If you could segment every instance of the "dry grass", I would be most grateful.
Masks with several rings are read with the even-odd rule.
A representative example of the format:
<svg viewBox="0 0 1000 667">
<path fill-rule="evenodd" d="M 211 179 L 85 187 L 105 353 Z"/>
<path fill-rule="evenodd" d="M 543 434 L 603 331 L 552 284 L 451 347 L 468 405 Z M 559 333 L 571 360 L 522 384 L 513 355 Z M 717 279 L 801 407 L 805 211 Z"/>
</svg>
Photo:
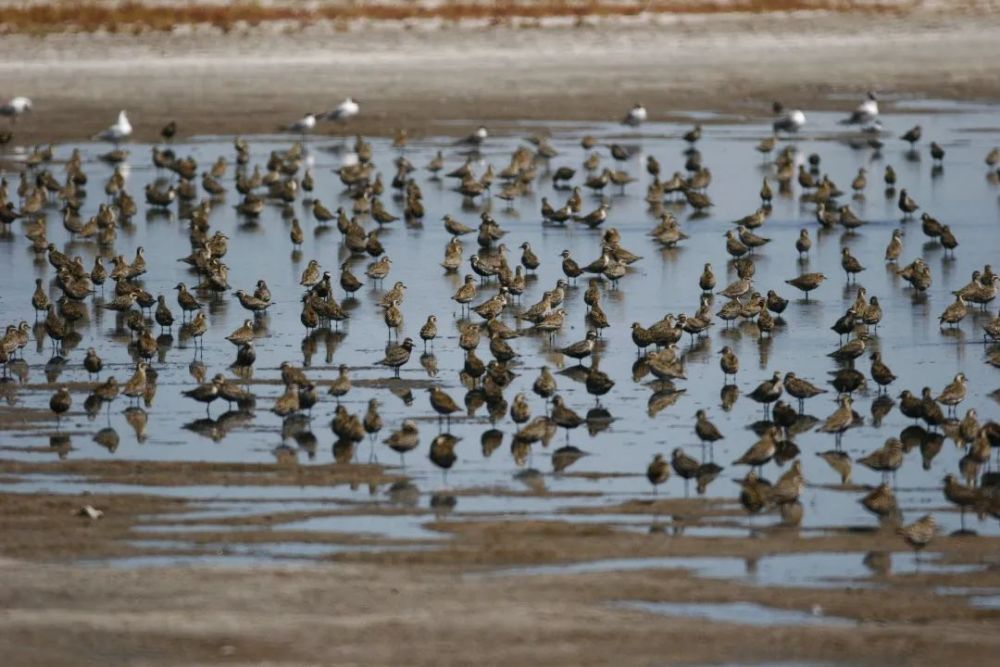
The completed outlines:
<svg viewBox="0 0 1000 667">
<path fill-rule="evenodd" d="M 699 14 L 729 12 L 760 13 L 765 12 L 815 10 L 842 12 L 861 11 L 879 13 L 905 12 L 917 6 L 917 0 L 650 0 L 643 2 L 627 0 L 448 0 L 435 4 L 406 1 L 356 2 L 352 0 L 305 6 L 292 0 L 265 5 L 255 2 L 209 3 L 189 2 L 172 4 L 131 0 L 111 2 L 64 0 L 43 0 L 23 5 L 4 6 L 0 14 L 0 32 L 30 34 L 70 31 L 93 32 L 99 31 L 118 32 L 169 31 L 180 25 L 211 25 L 226 33 L 238 25 L 255 26 L 268 22 L 282 21 L 301 27 L 320 21 L 331 21 L 339 27 L 356 20 L 388 21 L 393 22 L 427 19 L 451 21 L 487 21 L 498 24 L 519 20 L 531 21 L 547 18 L 627 17 L 642 14 Z"/>
</svg>

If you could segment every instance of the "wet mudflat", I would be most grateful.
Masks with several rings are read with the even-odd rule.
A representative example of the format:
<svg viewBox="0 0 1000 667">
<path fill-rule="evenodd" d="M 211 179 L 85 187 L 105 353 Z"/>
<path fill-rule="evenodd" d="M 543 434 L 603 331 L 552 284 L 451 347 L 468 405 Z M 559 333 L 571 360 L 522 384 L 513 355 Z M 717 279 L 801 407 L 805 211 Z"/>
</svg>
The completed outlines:
<svg viewBox="0 0 1000 667">
<path fill-rule="evenodd" d="M 106 522 L 116 510 L 129 519 L 95 552 L 62 550 L 52 556 L 126 568 L 183 564 L 257 565 L 324 560 L 459 566 L 518 579 L 518 565 L 546 563 L 545 574 L 667 569 L 758 586 L 912 591 L 932 581 L 969 606 L 984 605 L 983 585 L 995 587 L 997 519 L 958 511 L 941 493 L 945 473 L 976 482 L 991 466 L 960 467 L 965 452 L 940 433 L 909 431 L 910 451 L 891 482 L 905 522 L 933 513 L 941 535 L 920 561 L 857 502 L 882 476 L 856 464 L 848 484 L 816 454 L 835 449 L 834 436 L 809 430 L 794 435 L 806 483 L 798 519 L 767 513 L 749 522 L 737 499 L 745 467 L 732 464 L 759 436 L 750 428 L 764 413 L 746 394 L 776 371 L 797 373 L 830 391 L 805 404 L 805 412 L 823 421 L 837 407 L 829 381 L 839 337 L 829 329 L 863 287 L 883 305 L 882 323 L 865 341 L 900 377 L 880 399 L 871 378 L 853 397 L 863 423 L 845 432 L 840 449 L 854 460 L 915 424 L 898 411 L 898 392 L 930 386 L 936 395 L 960 371 L 969 381 L 958 415 L 973 407 L 982 422 L 996 417 L 997 378 L 981 328 L 996 312 L 971 312 L 955 330 L 941 330 L 937 318 L 974 271 L 994 261 L 999 191 L 982 158 L 1000 139 L 1000 117 L 993 106 L 904 103 L 886 119 L 881 152 L 837 124 L 838 115 L 816 113 L 794 144 L 796 165 L 813 153 L 865 224 L 853 231 L 820 228 L 800 186 L 778 193 L 772 166 L 753 148 L 771 129 L 736 117 L 698 114 L 705 127 L 697 148 L 713 176 L 707 192 L 715 204 L 702 214 L 674 200 L 655 207 L 646 202 L 646 156 L 656 156 L 666 176 L 684 170 L 687 124 L 647 124 L 636 132 L 605 124 L 552 123 L 545 128 L 558 155 L 541 164 L 531 190 L 509 204 L 498 197 L 463 201 L 452 179 L 435 179 L 423 168 L 440 149 L 449 172 L 469 159 L 475 174 L 502 169 L 528 133 L 515 124 L 491 126 L 493 136 L 471 157 L 449 137 L 413 140 L 401 154 L 384 138 L 369 138 L 387 209 L 399 216 L 403 205 L 389 184 L 400 154 L 414 164 L 426 211 L 423 220 L 386 224 L 377 235 L 393 265 L 383 285 L 367 284 L 350 300 L 334 288 L 351 319 L 307 334 L 301 322 L 301 273 L 313 258 L 336 279 L 343 261 L 360 277 L 371 258 L 348 253 L 334 224 L 318 224 L 306 199 L 316 199 L 332 210 L 353 206 L 334 170 L 355 160 L 352 139 L 309 138 L 302 154 L 316 187 L 287 205 L 271 201 L 256 220 L 237 214 L 232 165 L 221 180 L 229 191 L 211 207 L 210 228 L 228 235 L 229 286 L 249 291 L 263 278 L 273 293 L 273 306 L 254 322 L 257 359 L 250 373 L 231 374 L 236 348 L 224 339 L 250 316 L 230 293 L 202 293 L 209 330 L 198 345 L 177 328 L 158 339 L 156 396 L 127 410 L 124 398 L 90 416 L 81 409 L 91 382 L 81 364 L 86 347 L 95 347 L 105 361 L 101 377 L 129 378 L 135 365 L 122 316 L 96 307 L 113 296 L 110 282 L 54 358 L 41 326 L 2 386 L 0 482 L 9 514 L 35 511 L 22 494 L 88 504 L 82 493 L 148 496 L 156 511 L 133 512 L 108 499 Z M 458 346 L 459 325 L 482 321 L 450 300 L 477 249 L 475 234 L 463 238 L 463 266 L 454 274 L 439 267 L 449 236 L 440 222 L 445 213 L 474 228 L 485 211 L 499 222 L 512 267 L 527 241 L 542 261 L 519 302 L 509 305 L 500 319 L 525 335 L 508 341 L 517 353 L 505 400 L 523 391 L 535 416 L 547 408 L 530 390 L 542 364 L 552 369 L 566 404 L 584 416 L 596 403 L 585 387 L 586 371 L 557 349 L 585 337 L 584 276 L 566 291 L 567 323 L 551 342 L 514 318 L 563 277 L 559 255 L 565 248 L 582 265 L 599 257 L 602 230 L 618 229 L 622 246 L 641 256 L 617 286 L 601 280 L 602 305 L 610 320 L 594 355 L 616 386 L 601 401 L 602 419 L 527 447 L 511 440 L 516 428 L 505 410 L 475 404 L 445 427 L 429 405 L 425 387 L 438 385 L 462 404 L 464 352 Z M 687 379 L 658 383 L 639 358 L 628 327 L 698 310 L 702 266 L 712 263 L 721 288 L 737 278 L 722 235 L 757 207 L 763 177 L 776 189 L 772 211 L 758 233 L 772 240 L 753 254 L 755 291 L 775 290 L 790 301 L 773 332 L 763 336 L 755 322 L 715 323 L 704 336 L 684 336 L 677 345 Z M 150 270 L 140 280 L 152 295 L 164 294 L 177 315 L 174 286 L 198 280 L 179 259 L 191 253 L 187 223 L 174 207 L 145 207 L 120 230 L 113 251 L 70 236 L 54 203 L 43 210 L 51 243 L 90 267 L 96 254 L 133 256 L 143 246 Z M 541 198 L 561 207 L 570 190 L 553 188 L 551 174 L 562 165 L 578 169 L 571 184 L 582 184 L 581 162 L 590 154 L 638 179 L 622 188 L 607 186 L 608 220 L 596 231 L 580 223 L 542 224 Z M 36 277 L 57 297 L 47 258 L 30 250 L 20 220 L 6 229 L 0 247 L 9 270 L 0 274 L 2 323 L 33 322 L 30 300 Z M 324 392 L 344 363 L 355 385 L 339 403 L 359 416 L 374 397 L 386 425 L 377 438 L 348 445 L 330 432 L 336 402 Z M 644 474 L 651 457 L 680 448 L 700 461 L 712 461 L 726 468 L 702 495 L 675 475 L 653 495 Z M 400 334 L 418 342 L 399 380 L 379 365 L 389 335 L 377 300 L 398 280 L 406 285 Z M 284 360 L 302 367 L 322 397 L 310 413 L 282 419 L 269 410 L 282 391 L 279 366 Z M 206 409 L 180 393 L 222 372 L 258 395 L 254 410 Z M 56 146 L 53 173 L 78 148 L 90 182 L 82 216 L 94 215 L 113 167 L 97 158 L 108 146 L 85 143 Z M 921 233 L 920 220 L 903 222 L 895 201 L 902 186 L 928 212 L 952 227 L 960 243 L 953 256 Z M 150 164 L 148 145 L 131 145 L 121 173 L 139 202 L 146 184 L 175 178 Z M 219 157 L 233 158 L 232 137 L 194 137 L 171 147 L 206 168 Z M 406 418 L 417 421 L 421 445 L 402 460 L 381 441 Z M 426 456 L 432 438 L 445 430 L 461 439 L 448 477 Z M 894 271 L 919 256 L 930 266 L 934 282 L 925 294 L 916 294 Z M 647 236 L 665 210 L 676 216 L 687 238 L 668 250 Z M 293 143 L 288 136 L 249 137 L 252 167 Z M 726 437 L 709 450 L 701 448 L 692 426 L 703 408 Z M 784 281 L 805 272 L 824 272 L 828 280 L 806 300 Z M 725 389 L 717 353 L 728 344 L 742 361 L 734 388 Z M 56 423 L 47 402 L 60 384 L 69 385 L 74 407 Z M 867 269 L 849 283 L 840 267 L 841 248 L 848 247 Z M 903 230 L 903 252 L 896 266 L 884 264 L 883 252 L 894 229 Z M 425 350 L 415 333 L 430 314 L 438 317 L 440 336 Z M 8 555 L 39 555 L 49 544 L 28 541 L 7 544 Z M 898 135 L 918 122 L 926 137 L 912 153 Z M 809 257 L 800 260 L 793 243 L 803 227 L 814 237 Z M 861 166 L 869 171 L 868 187 L 853 197 L 848 184 Z M 932 138 L 947 150 L 943 164 L 933 162 L 925 144 Z M 287 237 L 294 217 L 306 233 L 300 250 Z M 890 164 L 898 174 L 895 189 L 888 193 L 881 172 Z M 761 475 L 774 481 L 791 463 L 765 465 Z M 603 201 L 584 188 L 584 214 Z M 626 160 L 611 158 L 611 142 L 627 148 Z M 497 291 L 495 283 L 480 286 L 479 304 Z M 593 152 L 579 147 L 585 134 L 599 138 Z M 868 376 L 868 353 L 854 363 Z"/>
</svg>

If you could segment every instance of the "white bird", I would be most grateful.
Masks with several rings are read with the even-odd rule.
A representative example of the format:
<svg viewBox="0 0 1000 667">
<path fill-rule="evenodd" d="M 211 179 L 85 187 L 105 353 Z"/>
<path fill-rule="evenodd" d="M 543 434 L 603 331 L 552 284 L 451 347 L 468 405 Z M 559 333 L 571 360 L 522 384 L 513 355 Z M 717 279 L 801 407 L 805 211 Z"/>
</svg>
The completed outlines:
<svg viewBox="0 0 1000 667">
<path fill-rule="evenodd" d="M 112 125 L 95 136 L 98 139 L 112 142 L 116 144 L 129 137 L 132 133 L 133 129 L 127 117 L 125 110 L 121 110 L 118 115 L 117 121 Z"/>
<path fill-rule="evenodd" d="M 12 98 L 6 103 L 0 106 L 0 116 L 11 117 L 14 121 L 19 115 L 32 110 L 32 103 L 29 98 L 21 96 L 17 96 Z"/>
<path fill-rule="evenodd" d="M 636 103 L 628 112 L 622 121 L 622 124 L 634 127 L 641 125 L 647 118 L 647 111 L 640 103 Z"/>
<path fill-rule="evenodd" d="M 328 112 L 323 116 L 325 119 L 340 122 L 345 122 L 358 115 L 360 111 L 359 105 L 349 96 L 333 110 Z"/>
<path fill-rule="evenodd" d="M 861 102 L 848 118 L 843 120 L 841 124 L 853 124 L 865 126 L 871 125 L 877 122 L 877 118 L 879 114 L 879 110 L 876 96 L 874 92 L 868 91 L 866 99 Z"/>
<path fill-rule="evenodd" d="M 801 110 L 797 109 L 786 110 L 780 102 L 773 102 L 773 110 L 776 117 L 773 123 L 773 128 L 775 133 L 780 132 L 795 133 L 806 123 L 806 119 L 805 115 Z"/>
<path fill-rule="evenodd" d="M 288 125 L 284 129 L 290 132 L 295 132 L 303 134 L 314 129 L 317 121 L 317 114 L 309 113 L 302 118 Z"/>
<path fill-rule="evenodd" d="M 481 145 L 489 136 L 487 129 L 483 126 L 479 126 L 473 133 L 462 139 L 457 143 L 466 144 L 477 146 Z"/>
</svg>

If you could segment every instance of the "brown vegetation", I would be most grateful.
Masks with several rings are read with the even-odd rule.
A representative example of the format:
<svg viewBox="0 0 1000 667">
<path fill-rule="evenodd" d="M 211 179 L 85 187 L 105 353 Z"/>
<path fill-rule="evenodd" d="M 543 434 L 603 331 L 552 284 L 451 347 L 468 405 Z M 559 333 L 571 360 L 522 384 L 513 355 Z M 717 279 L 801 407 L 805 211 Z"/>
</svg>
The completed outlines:
<svg viewBox="0 0 1000 667">
<path fill-rule="evenodd" d="M 512 0 L 449 0 L 436 4 L 382 1 L 373 3 L 337 2 L 307 7 L 293 1 L 266 5 L 255 2 L 209 3 L 192 2 L 173 4 L 129 0 L 118 2 L 45 0 L 19 6 L 5 6 L 0 17 L 0 31 L 8 33 L 37 34 L 68 31 L 96 32 L 100 30 L 115 32 L 169 31 L 180 25 L 211 25 L 226 33 L 239 24 L 253 27 L 266 22 L 282 21 L 304 26 L 321 21 L 331 21 L 339 25 L 355 20 L 398 21 L 437 19 L 452 22 L 477 20 L 500 24 L 516 20 L 531 21 L 546 18 L 628 17 L 643 14 L 699 14 L 729 12 L 753 13 L 802 10 L 888 12 L 903 12 L 915 7 L 914 0 L 649 0 L 645 2 L 632 0 L 537 0 L 532 2 Z"/>
</svg>

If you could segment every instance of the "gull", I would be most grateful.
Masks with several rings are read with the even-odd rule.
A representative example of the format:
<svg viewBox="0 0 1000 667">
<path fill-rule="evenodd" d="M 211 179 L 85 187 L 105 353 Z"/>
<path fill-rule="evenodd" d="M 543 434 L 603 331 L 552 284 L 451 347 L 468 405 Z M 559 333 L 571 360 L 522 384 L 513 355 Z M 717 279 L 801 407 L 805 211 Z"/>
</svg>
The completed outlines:
<svg viewBox="0 0 1000 667">
<path fill-rule="evenodd" d="M 797 109 L 786 110 L 780 102 L 774 102 L 772 108 L 775 115 L 775 119 L 773 123 L 773 128 L 775 133 L 781 132 L 794 133 L 798 131 L 806 122 L 805 114 L 801 110 Z"/>
<path fill-rule="evenodd" d="M 647 120 L 647 110 L 639 103 L 635 103 L 622 120 L 622 124 L 633 127 L 637 127 Z"/>
<path fill-rule="evenodd" d="M 125 110 L 121 110 L 118 115 L 116 122 L 98 134 L 94 138 L 115 143 L 116 144 L 129 137 L 132 133 L 132 126 L 127 117 Z"/>
<path fill-rule="evenodd" d="M 860 125 L 866 127 L 873 126 L 876 122 L 879 112 L 876 96 L 874 92 L 869 91 L 866 97 L 857 107 L 848 118 L 841 121 L 841 124 L 850 125 Z"/>
<path fill-rule="evenodd" d="M 286 131 L 295 133 L 304 134 L 314 129 L 316 124 L 318 114 L 312 113 L 307 113 L 304 117 L 282 128 Z"/>
<path fill-rule="evenodd" d="M 480 146 L 487 139 L 489 135 L 487 130 L 484 126 L 480 126 L 471 134 L 456 143 L 474 146 Z"/>
<path fill-rule="evenodd" d="M 32 102 L 29 98 L 21 96 L 15 96 L 0 107 L 0 116 L 8 117 L 12 119 L 12 123 L 16 121 L 17 117 L 24 113 L 32 110 Z"/>
<path fill-rule="evenodd" d="M 344 101 L 339 104 L 336 108 L 322 115 L 322 117 L 328 120 L 344 123 L 358 115 L 360 111 L 359 105 L 351 97 L 347 97 Z"/>
</svg>

